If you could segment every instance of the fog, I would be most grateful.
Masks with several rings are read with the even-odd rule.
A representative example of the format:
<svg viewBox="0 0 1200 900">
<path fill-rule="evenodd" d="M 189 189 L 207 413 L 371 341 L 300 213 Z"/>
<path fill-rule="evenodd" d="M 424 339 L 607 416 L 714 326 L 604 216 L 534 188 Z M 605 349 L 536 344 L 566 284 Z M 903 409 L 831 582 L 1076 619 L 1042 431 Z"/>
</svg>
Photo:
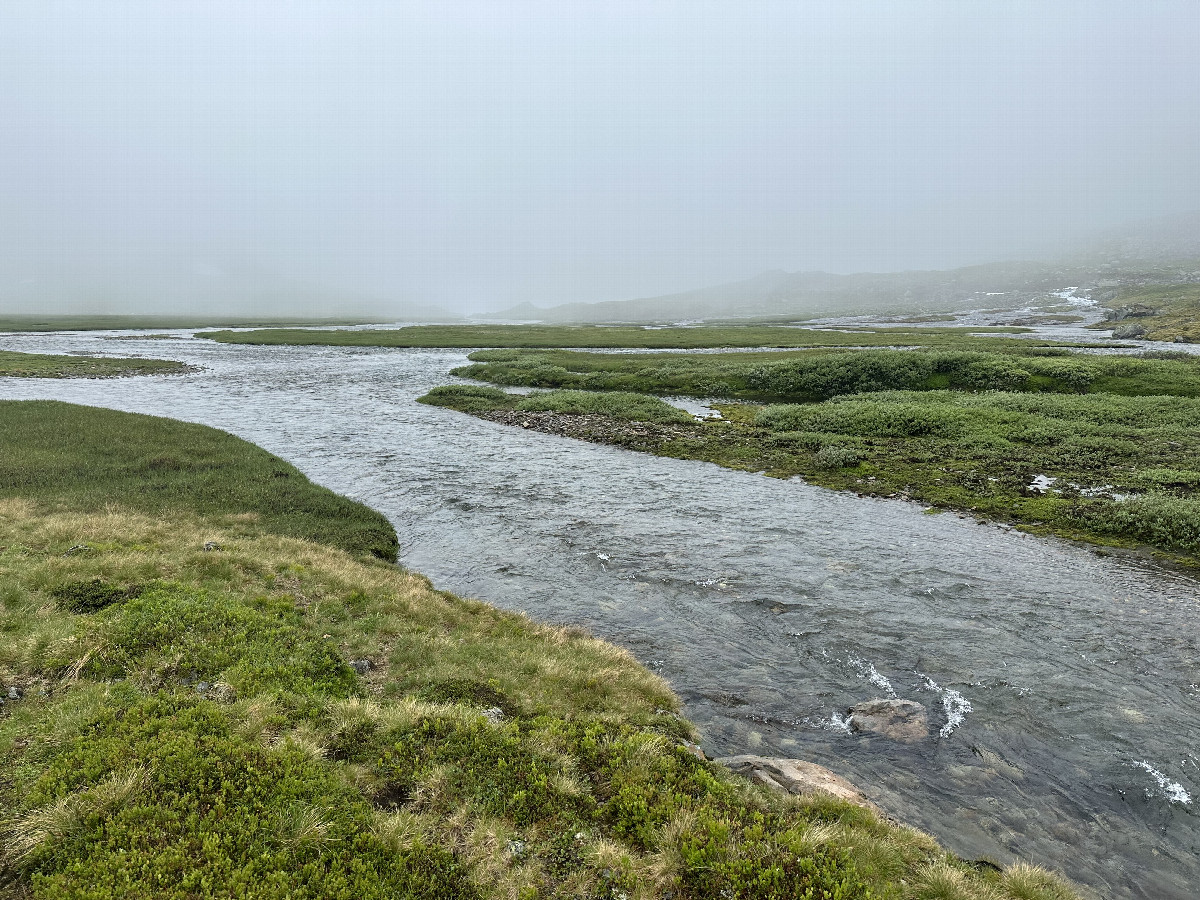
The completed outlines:
<svg viewBox="0 0 1200 900">
<path fill-rule="evenodd" d="M 662 294 L 753 275 L 765 269 L 851 271 L 944 267 L 1050 252 L 1121 224 L 1200 209 L 1200 6 L 1194 2 L 794 2 L 327 2 L 6 2 L 0 6 L 0 312 L 400 314 L 414 305 L 462 312 Z"/>
</svg>

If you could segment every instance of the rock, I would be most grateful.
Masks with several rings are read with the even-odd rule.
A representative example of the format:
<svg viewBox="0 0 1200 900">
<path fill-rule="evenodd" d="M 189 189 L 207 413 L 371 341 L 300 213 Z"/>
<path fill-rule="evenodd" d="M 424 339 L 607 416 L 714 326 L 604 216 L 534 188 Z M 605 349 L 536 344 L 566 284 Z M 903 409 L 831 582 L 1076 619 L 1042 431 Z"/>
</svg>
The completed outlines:
<svg viewBox="0 0 1200 900">
<path fill-rule="evenodd" d="M 1139 324 L 1133 323 L 1119 326 L 1115 328 L 1112 333 L 1112 337 L 1116 339 L 1136 339 L 1144 337 L 1146 333 L 1145 327 Z"/>
<path fill-rule="evenodd" d="M 356 671 L 360 675 L 364 675 L 374 667 L 370 660 L 365 658 L 363 659 L 353 660 L 349 663 L 350 667 Z"/>
<path fill-rule="evenodd" d="M 877 809 L 863 793 L 848 781 L 822 766 L 802 760 L 783 758 L 770 758 L 752 755 L 738 755 L 714 760 L 732 771 L 775 790 L 798 795 L 827 794 L 865 808 Z"/>
<path fill-rule="evenodd" d="M 208 552 L 221 551 L 221 546 L 217 542 L 213 541 L 207 541 L 203 546 L 203 551 Z"/>
<path fill-rule="evenodd" d="M 853 732 L 872 732 L 901 742 L 915 742 L 928 737 L 928 720 L 926 708 L 921 704 L 914 701 L 897 699 L 874 699 L 857 704 L 849 709 L 849 725 Z"/>
</svg>

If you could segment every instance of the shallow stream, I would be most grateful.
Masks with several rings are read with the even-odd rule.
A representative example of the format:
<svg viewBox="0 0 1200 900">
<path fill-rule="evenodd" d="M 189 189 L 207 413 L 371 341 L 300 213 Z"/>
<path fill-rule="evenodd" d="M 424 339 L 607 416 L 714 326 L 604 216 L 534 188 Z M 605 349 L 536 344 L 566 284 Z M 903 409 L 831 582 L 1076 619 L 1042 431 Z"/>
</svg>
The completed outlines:
<svg viewBox="0 0 1200 900">
<path fill-rule="evenodd" d="M 412 402 L 465 359 L 465 351 L 222 345 L 181 334 L 166 340 L 112 340 L 115 332 L 0 335 L 0 349 L 174 358 L 202 367 L 198 374 L 102 380 L 0 379 L 2 399 L 52 398 L 196 421 L 227 429 L 293 462 L 311 478 L 385 512 L 400 534 L 402 562 L 447 589 L 553 622 L 576 623 L 629 648 L 680 693 L 710 756 L 747 752 L 808 758 L 849 777 L 895 816 L 927 830 L 964 857 L 1032 861 L 1058 868 L 1104 897 L 1195 898 L 1200 871 L 1200 583 L 1145 562 L 1098 556 L 1085 546 L 1028 536 L 952 514 L 928 515 L 915 503 L 867 499 L 700 463 L 660 458 L 504 426 Z M 842 719 L 850 704 L 890 695 L 922 702 L 930 711 L 931 737 L 913 746 L 847 732 Z"/>
</svg>

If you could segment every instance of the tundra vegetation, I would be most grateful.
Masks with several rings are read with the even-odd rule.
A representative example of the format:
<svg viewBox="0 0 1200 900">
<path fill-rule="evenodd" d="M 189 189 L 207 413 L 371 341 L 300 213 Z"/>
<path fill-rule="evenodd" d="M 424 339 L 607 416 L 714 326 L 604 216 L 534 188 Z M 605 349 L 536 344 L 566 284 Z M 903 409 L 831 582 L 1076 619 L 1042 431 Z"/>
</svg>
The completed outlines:
<svg viewBox="0 0 1200 900">
<path fill-rule="evenodd" d="M 1113 298 L 1105 302 L 1107 319 L 1093 327 L 1113 330 L 1114 335 L 1169 342 L 1178 341 L 1191 343 L 1200 342 L 1200 285 L 1193 283 L 1174 285 L 1146 285 L 1126 288 L 1117 292 Z"/>
<path fill-rule="evenodd" d="M 1063 882 L 1032 866 L 975 866 L 953 858 L 926 836 L 829 797 L 780 797 L 697 757 L 684 742 L 695 736 L 667 685 L 622 650 L 574 630 L 547 626 L 433 589 L 427 580 L 389 563 L 396 541 L 380 515 L 307 482 L 296 470 L 252 445 L 202 427 L 61 403 L 0 403 L 0 577 L 0 894 L 45 898 L 534 898 L 1067 898 L 1075 895 Z"/>
<path fill-rule="evenodd" d="M 0 350 L 0 377 L 26 377 L 55 378 L 78 377 L 99 378 L 157 374 L 174 374 L 190 372 L 193 368 L 182 363 L 167 360 L 36 354 Z"/>
<path fill-rule="evenodd" d="M 810 350 L 791 353 L 615 354 L 500 349 L 477 352 L 453 374 L 500 384 L 554 388 L 535 401 L 505 399 L 493 389 L 460 385 L 435 389 L 422 400 L 511 424 L 512 403 L 552 405 L 563 389 L 709 397 L 724 416 L 723 420 L 629 427 L 631 416 L 615 410 L 606 423 L 589 418 L 586 429 L 563 427 L 561 419 L 540 421 L 535 411 L 521 417 L 520 424 L 668 456 L 701 460 L 782 477 L 798 475 L 820 485 L 875 496 L 912 498 L 937 509 L 952 509 L 1099 544 L 1150 547 L 1183 563 L 1200 564 L 1200 394 L 1200 358 L 1176 352 L 1104 357 L 988 337 L 929 349 Z"/>
</svg>

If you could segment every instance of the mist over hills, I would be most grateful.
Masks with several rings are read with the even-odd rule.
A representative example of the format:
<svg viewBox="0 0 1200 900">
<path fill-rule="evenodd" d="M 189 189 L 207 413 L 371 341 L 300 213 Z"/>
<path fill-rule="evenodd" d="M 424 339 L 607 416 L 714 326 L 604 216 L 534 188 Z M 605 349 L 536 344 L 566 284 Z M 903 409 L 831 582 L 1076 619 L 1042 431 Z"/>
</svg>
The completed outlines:
<svg viewBox="0 0 1200 900">
<path fill-rule="evenodd" d="M 569 303 L 543 309 L 527 303 L 478 318 L 497 320 L 526 320 L 553 323 L 672 322 L 695 319 L 799 319 L 833 315 L 911 312 L 926 313 L 950 311 L 965 305 L 1012 306 L 1022 304 L 1049 291 L 1073 285 L 1104 290 L 1128 284 L 1200 282 L 1200 217 L 1199 213 L 1152 220 L 1101 231 L 1054 257 L 972 265 L 954 269 L 836 274 L 821 271 L 791 272 L 773 269 L 746 279 L 675 293 L 620 301 Z"/>
</svg>

